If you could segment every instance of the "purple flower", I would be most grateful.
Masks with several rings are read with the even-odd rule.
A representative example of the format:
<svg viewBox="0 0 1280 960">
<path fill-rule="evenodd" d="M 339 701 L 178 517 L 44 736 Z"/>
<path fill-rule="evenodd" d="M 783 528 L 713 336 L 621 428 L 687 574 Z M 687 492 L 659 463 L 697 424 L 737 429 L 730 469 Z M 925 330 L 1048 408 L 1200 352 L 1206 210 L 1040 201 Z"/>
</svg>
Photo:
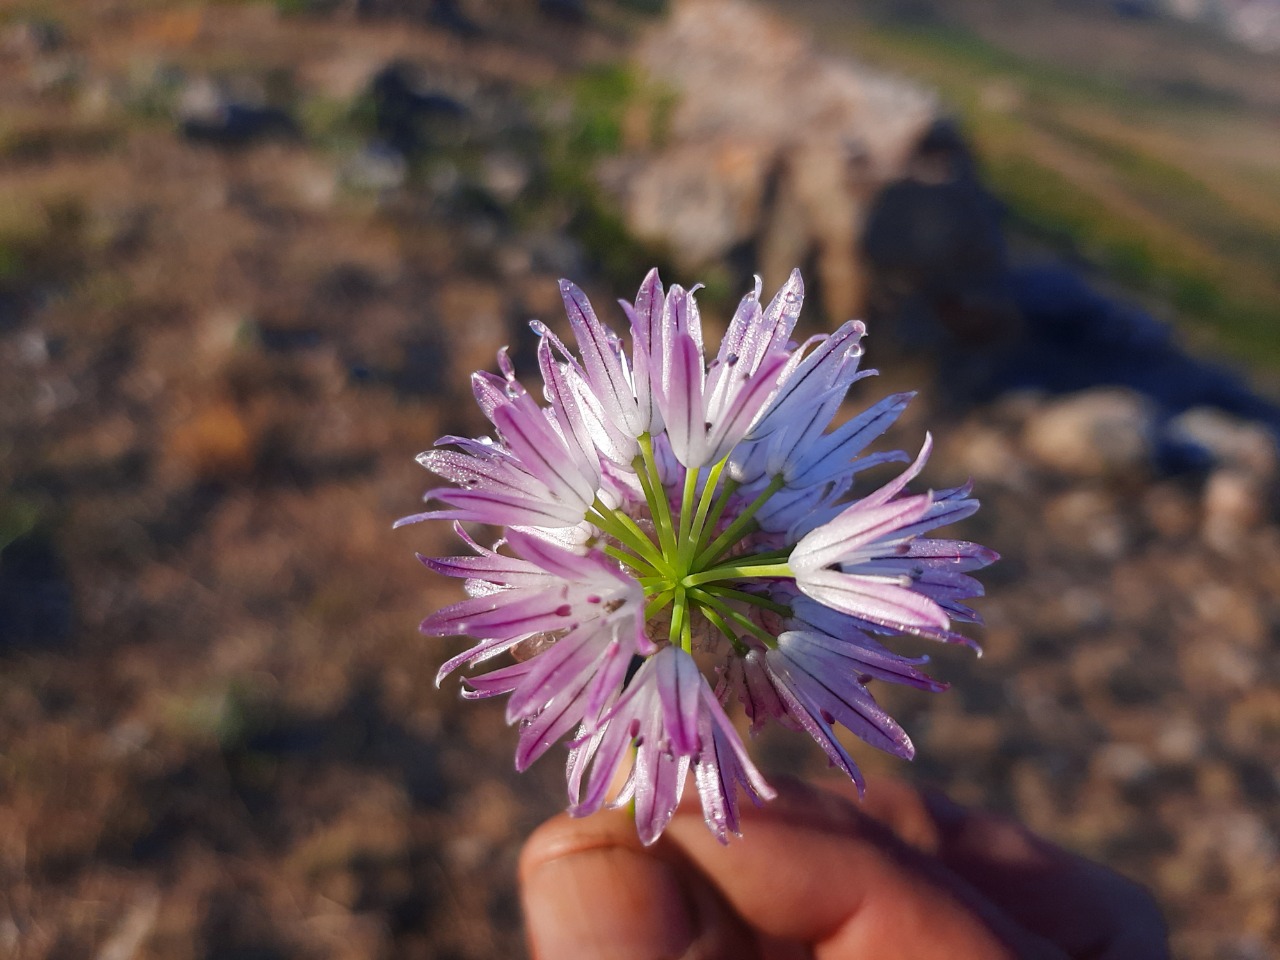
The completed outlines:
<svg viewBox="0 0 1280 960">
<path fill-rule="evenodd" d="M 739 699 L 756 729 L 769 720 L 810 733 L 835 764 L 861 785 L 858 768 L 833 731 L 839 723 L 873 746 L 908 759 L 914 751 L 906 732 L 875 702 L 869 687 L 878 682 L 944 690 L 918 668 L 928 659 L 903 657 L 875 638 L 906 634 L 947 642 L 972 643 L 951 630 L 952 621 L 981 622 L 965 601 L 983 592 L 970 574 L 997 558 L 977 544 L 923 536 L 977 509 L 966 488 L 907 496 L 905 489 L 925 465 L 932 441 L 897 478 L 860 497 L 854 491 L 856 474 L 870 466 L 909 459 L 900 452 L 863 452 L 899 417 L 912 395 L 893 394 L 840 425 L 831 426 L 851 384 L 875 372 L 858 370 L 865 327 L 856 321 L 798 346 L 790 339 L 804 296 L 798 271 L 765 307 L 759 285 L 742 300 L 713 359 L 707 363 L 695 289 L 664 288 L 655 270 L 646 277 L 633 304 L 622 304 L 630 324 L 631 348 L 599 320 L 581 289 L 561 283 L 576 351 L 535 321 L 544 404 L 522 387 L 504 350 L 498 354 L 500 375 L 476 373 L 473 390 L 496 435 L 485 438 L 446 437 L 418 460 L 448 484 L 426 493 L 431 508 L 399 523 L 450 518 L 471 555 L 422 560 L 433 571 L 463 579 L 467 598 L 428 616 L 420 629 L 431 636 L 468 635 L 476 643 L 444 664 L 438 677 L 508 654 L 507 664 L 465 679 L 464 698 L 507 696 L 507 720 L 519 729 L 516 766 L 523 770 L 559 741 L 568 744 L 569 810 L 576 815 L 631 802 L 642 841 L 652 843 L 670 821 L 692 770 L 707 824 L 722 841 L 739 831 L 739 792 L 758 805 L 775 795 L 751 761 L 723 705 Z M 490 548 L 473 540 L 462 524 L 502 527 L 503 537 Z M 698 662 L 718 663 L 714 691 Z"/>
</svg>

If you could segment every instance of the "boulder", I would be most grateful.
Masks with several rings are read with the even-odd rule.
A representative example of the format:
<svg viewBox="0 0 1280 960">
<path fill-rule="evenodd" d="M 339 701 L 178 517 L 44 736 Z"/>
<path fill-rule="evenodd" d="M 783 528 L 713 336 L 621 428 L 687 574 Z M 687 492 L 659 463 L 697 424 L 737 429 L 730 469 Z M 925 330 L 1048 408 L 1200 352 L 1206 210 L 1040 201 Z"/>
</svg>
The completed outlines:
<svg viewBox="0 0 1280 960">
<path fill-rule="evenodd" d="M 1027 456 L 1043 468 L 1078 478 L 1096 478 L 1145 472 L 1151 463 L 1155 422 L 1153 407 L 1146 398 L 1131 391 L 1112 388 L 1096 388 L 1050 401 L 1028 418 L 1023 428 L 1022 443 Z"/>
<path fill-rule="evenodd" d="M 899 178 L 918 141 L 938 116 L 935 95 L 914 83 L 876 73 L 852 61 L 819 53 L 808 39 L 785 20 L 739 0 L 687 0 L 641 42 L 636 59 L 642 71 L 677 97 L 667 136 L 603 165 L 601 180 L 619 204 L 630 228 L 640 237 L 669 249 L 680 267 L 693 274 L 748 247 L 768 286 L 777 286 L 796 265 L 815 264 L 824 313 L 839 320 L 862 312 L 866 282 L 857 254 L 871 199 L 887 184 Z"/>
</svg>

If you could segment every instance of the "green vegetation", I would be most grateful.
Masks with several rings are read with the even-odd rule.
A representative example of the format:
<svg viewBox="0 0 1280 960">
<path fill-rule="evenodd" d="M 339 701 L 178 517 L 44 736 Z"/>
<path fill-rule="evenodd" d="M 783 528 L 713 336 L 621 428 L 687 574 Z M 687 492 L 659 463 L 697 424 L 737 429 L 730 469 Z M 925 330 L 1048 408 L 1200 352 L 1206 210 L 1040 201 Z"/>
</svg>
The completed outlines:
<svg viewBox="0 0 1280 960">
<path fill-rule="evenodd" d="M 35 506 L 25 501 L 0 496 L 0 555 L 9 544 L 31 532 L 35 527 L 39 518 L 39 512 Z"/>
<path fill-rule="evenodd" d="M 611 65 L 583 71 L 566 90 L 555 95 L 566 98 L 570 106 L 567 123 L 548 123 L 545 133 L 547 174 L 542 202 L 566 203 L 569 228 L 606 279 L 619 289 L 630 289 L 638 282 L 637 263 L 666 267 L 670 257 L 635 239 L 596 181 L 595 166 L 602 159 L 617 155 L 636 140 L 659 144 L 668 130 L 674 100 L 671 92 L 642 81 L 632 69 L 621 65 Z M 555 110 L 542 110 L 543 115 L 553 115 Z"/>
<path fill-rule="evenodd" d="M 1228 351 L 1257 367 L 1280 367 L 1280 176 L 1242 152 L 1214 148 L 1242 130 L 1265 144 L 1276 138 L 1268 118 L 1225 95 L 1187 96 L 1180 86 L 1161 95 L 1111 77 L 1067 69 L 1020 56 L 963 28 L 881 24 L 853 26 L 827 40 L 883 68 L 913 76 L 933 86 L 959 114 L 973 140 L 990 186 L 1008 206 L 1015 225 L 1036 238 L 1085 256 L 1153 305 L 1173 311 L 1186 330 L 1209 333 Z"/>
</svg>

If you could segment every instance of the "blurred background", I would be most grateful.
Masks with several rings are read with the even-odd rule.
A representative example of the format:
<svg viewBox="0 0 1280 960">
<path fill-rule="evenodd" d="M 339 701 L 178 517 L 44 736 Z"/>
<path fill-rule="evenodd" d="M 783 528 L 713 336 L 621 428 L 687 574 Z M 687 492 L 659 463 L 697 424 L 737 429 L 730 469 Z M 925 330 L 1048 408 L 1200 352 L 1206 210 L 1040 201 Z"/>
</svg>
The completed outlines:
<svg viewBox="0 0 1280 960">
<path fill-rule="evenodd" d="M 870 321 L 869 362 L 884 374 L 855 388 L 855 408 L 900 388 L 923 391 L 891 442 L 915 450 L 928 426 L 940 442 L 927 479 L 939 487 L 973 477 L 985 509 L 955 534 L 987 542 L 1006 558 L 988 572 L 983 656 L 930 650 L 950 692 L 878 691 L 918 743 L 914 765 L 853 748 L 870 777 L 909 777 L 1003 812 L 1150 885 L 1167 913 L 1181 958 L 1263 960 L 1280 947 L 1280 545 L 1276 493 L 1280 336 L 1280 3 L 1261 0 L 778 1 L 714 0 L 9 0 L 0 26 L 0 955 L 29 960 L 523 957 L 513 869 L 522 837 L 563 804 L 563 772 L 553 754 L 517 779 L 499 703 L 460 704 L 455 679 L 436 691 L 434 671 L 461 644 L 418 637 L 417 620 L 457 595 L 412 558 L 457 548 L 446 528 L 389 529 L 430 483 L 411 458 L 441 434 L 485 432 L 466 379 L 506 342 L 528 373 L 531 316 L 563 327 L 556 279 L 582 282 L 603 314 L 656 263 L 669 281 L 704 282 L 703 315 L 722 323 L 757 271 L 771 289 L 797 264 L 808 279 L 805 336 L 858 314 Z M 819 751 L 798 736 L 767 736 L 756 745 L 766 773 L 829 777 Z"/>
</svg>

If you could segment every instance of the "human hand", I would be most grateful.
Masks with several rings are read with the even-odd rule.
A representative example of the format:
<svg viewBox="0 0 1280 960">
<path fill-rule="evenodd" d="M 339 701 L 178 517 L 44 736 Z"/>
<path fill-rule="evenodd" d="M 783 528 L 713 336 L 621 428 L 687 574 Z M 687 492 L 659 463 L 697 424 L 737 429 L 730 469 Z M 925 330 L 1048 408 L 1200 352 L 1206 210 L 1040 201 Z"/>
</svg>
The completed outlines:
<svg viewBox="0 0 1280 960">
<path fill-rule="evenodd" d="M 606 811 L 577 821 L 561 814 L 536 829 L 521 854 L 520 875 L 527 932 L 535 960 L 972 960 L 1168 960 L 1167 934 L 1157 906 L 1144 889 L 1097 864 L 1048 843 L 1013 820 L 961 808 L 940 794 L 922 795 L 899 781 L 875 781 L 860 804 L 836 791 L 783 780 L 777 799 L 761 810 L 744 810 L 743 838 L 723 848 L 706 829 L 696 808 L 681 809 L 656 845 L 644 848 L 626 811 Z"/>
</svg>

